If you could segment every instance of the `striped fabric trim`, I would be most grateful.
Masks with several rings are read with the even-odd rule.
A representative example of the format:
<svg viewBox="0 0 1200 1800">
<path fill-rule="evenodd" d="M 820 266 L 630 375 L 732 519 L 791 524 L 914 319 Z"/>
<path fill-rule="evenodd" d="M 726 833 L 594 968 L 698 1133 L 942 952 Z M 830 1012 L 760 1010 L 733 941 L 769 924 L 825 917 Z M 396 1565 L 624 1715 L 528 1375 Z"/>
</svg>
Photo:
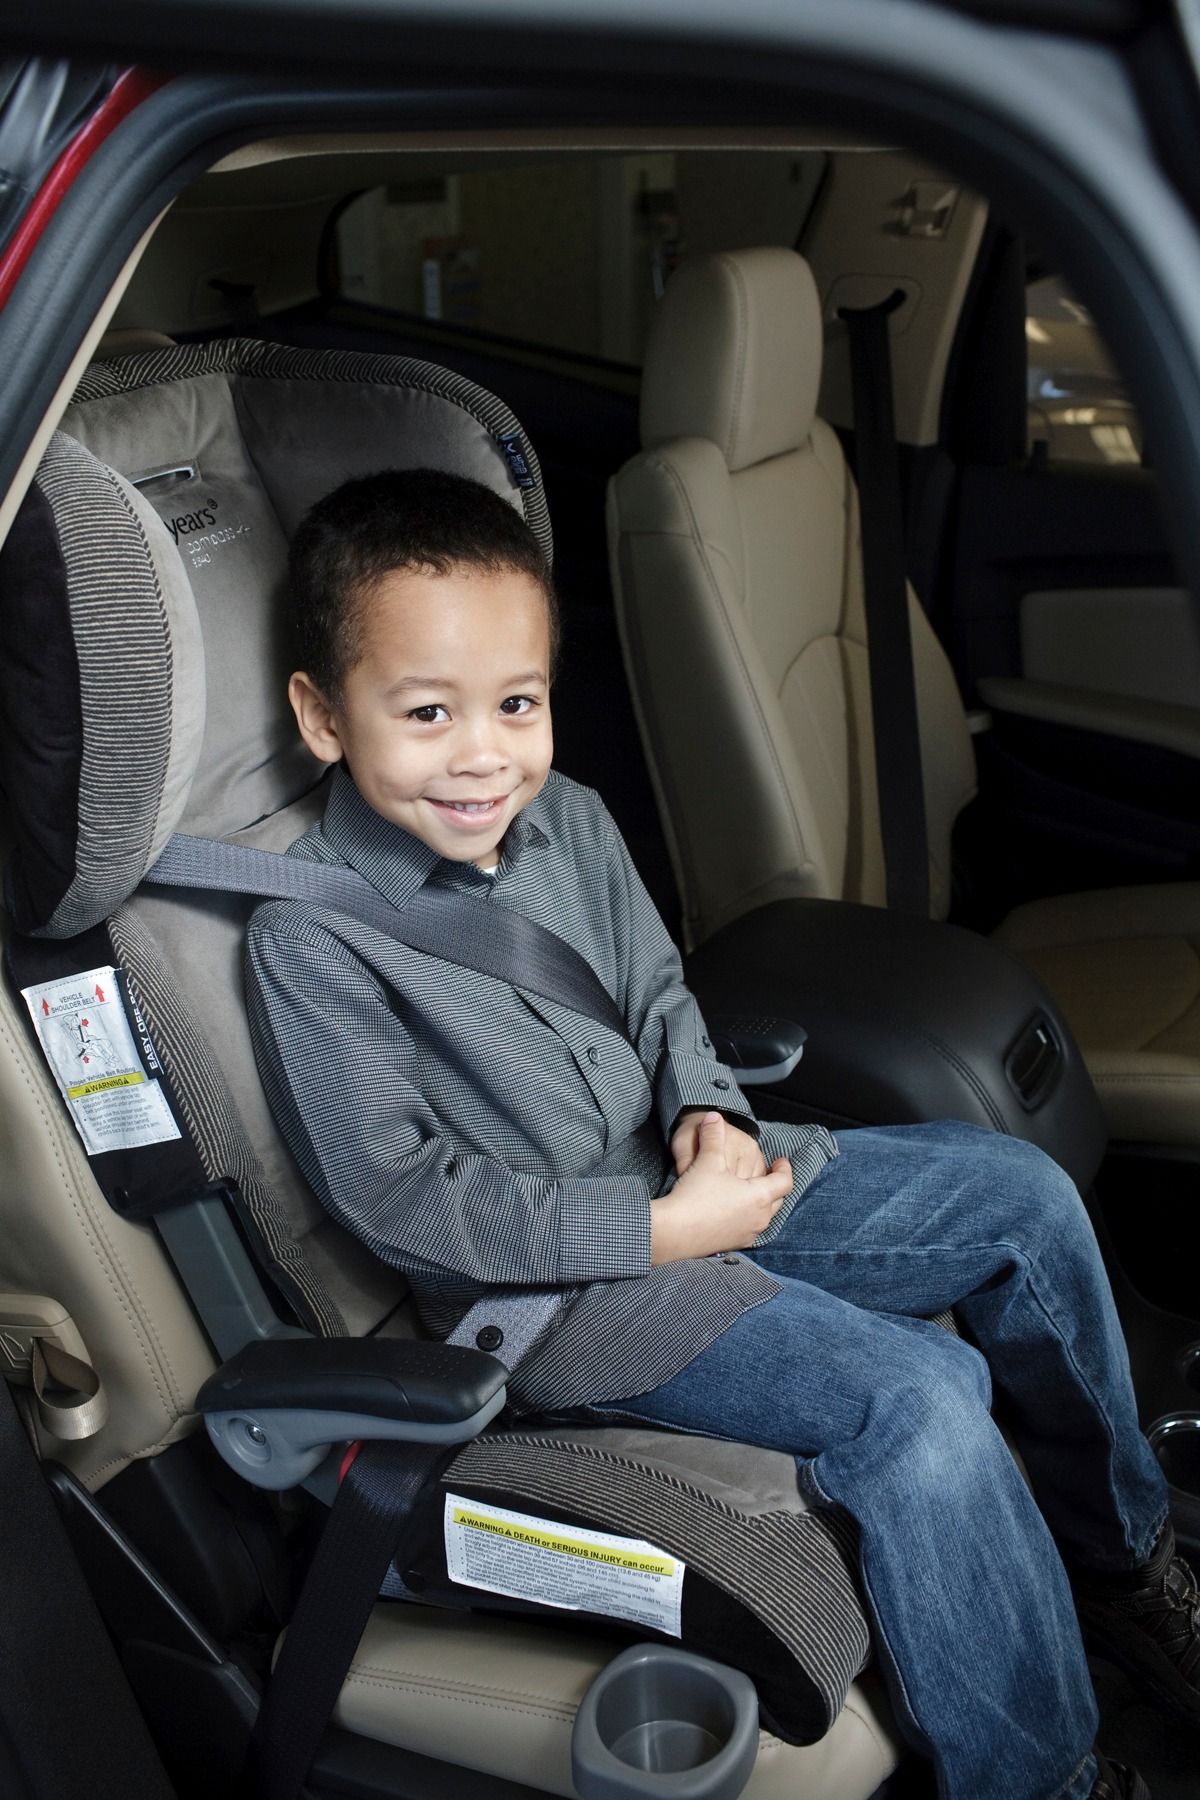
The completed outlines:
<svg viewBox="0 0 1200 1800">
<path fill-rule="evenodd" d="M 94 364 L 86 371 L 73 397 L 76 404 L 211 374 L 259 378 L 389 384 L 434 395 L 459 406 L 498 440 L 513 435 L 534 479 L 533 487 L 517 490 L 526 522 L 537 538 L 548 565 L 553 563 L 553 538 L 538 460 L 518 420 L 501 400 L 453 370 L 413 358 L 363 352 L 309 350 L 250 339 L 230 339 L 208 343 L 151 350 L 114 361 Z"/>
<path fill-rule="evenodd" d="M 729 1503 L 664 1470 L 587 1444 L 538 1435 L 499 1434 L 474 1441 L 458 1456 L 444 1479 L 453 1485 L 507 1490 L 528 1500 L 572 1511 L 602 1527 L 642 1536 L 686 1561 L 770 1627 L 814 1685 L 831 1725 L 870 1652 L 869 1630 L 852 1572 L 857 1562 L 857 1530 L 851 1517 L 838 1509 L 747 1515 Z"/>
<path fill-rule="evenodd" d="M 168 769 L 172 738 L 173 666 L 168 612 L 144 528 L 111 470 L 61 432 L 52 439 L 35 478 L 54 514 L 67 576 L 70 610 L 79 668 L 82 722 L 82 750 L 79 781 L 79 829 L 74 880 L 39 935 L 70 938 L 99 922 L 139 883 L 153 841 Z"/>
<path fill-rule="evenodd" d="M 293 1237 L 286 1211 L 264 1175 L 256 1153 L 240 1122 L 235 1100 L 150 936 L 127 905 L 108 922 L 117 962 L 124 968 L 132 994 L 150 1025 L 154 1040 L 173 1082 L 179 1110 L 210 1181 L 229 1180 L 237 1185 L 248 1213 L 263 1241 L 264 1258 L 308 1325 L 322 1336 L 346 1336 L 347 1325 L 300 1243 Z"/>
</svg>

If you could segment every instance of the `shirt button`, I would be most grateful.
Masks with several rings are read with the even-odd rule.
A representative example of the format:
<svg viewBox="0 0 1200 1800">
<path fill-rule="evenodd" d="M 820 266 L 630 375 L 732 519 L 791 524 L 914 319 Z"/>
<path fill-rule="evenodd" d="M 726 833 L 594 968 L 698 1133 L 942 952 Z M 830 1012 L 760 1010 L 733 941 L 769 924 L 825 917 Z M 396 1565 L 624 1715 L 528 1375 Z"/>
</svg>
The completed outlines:
<svg viewBox="0 0 1200 1800">
<path fill-rule="evenodd" d="M 736 1265 L 740 1261 L 738 1257 L 731 1255 L 727 1255 L 722 1258 L 723 1262 L 728 1265 Z"/>
<path fill-rule="evenodd" d="M 591 1064 L 596 1065 L 600 1062 L 599 1053 L 595 1046 L 589 1046 L 586 1053 L 588 1059 Z"/>
<path fill-rule="evenodd" d="M 710 1039 L 705 1035 L 701 1040 L 702 1045 L 706 1050 L 712 1048 Z"/>
<path fill-rule="evenodd" d="M 713 1088 L 724 1091 L 729 1089 L 729 1084 L 726 1080 L 718 1078 L 713 1080 L 712 1084 Z"/>
</svg>

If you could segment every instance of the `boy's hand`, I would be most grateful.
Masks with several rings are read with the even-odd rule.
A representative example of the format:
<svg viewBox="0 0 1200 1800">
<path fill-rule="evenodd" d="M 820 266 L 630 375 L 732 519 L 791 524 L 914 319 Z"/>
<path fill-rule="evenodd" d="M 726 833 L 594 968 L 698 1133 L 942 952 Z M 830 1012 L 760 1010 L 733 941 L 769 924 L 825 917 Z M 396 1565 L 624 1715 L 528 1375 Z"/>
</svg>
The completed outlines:
<svg viewBox="0 0 1200 1800">
<path fill-rule="evenodd" d="M 758 1142 L 752 1135 L 739 1129 L 728 1120 L 722 1120 L 727 1126 L 725 1149 L 725 1163 L 730 1172 L 743 1177 L 756 1177 L 765 1174 L 767 1166 Z M 694 1163 L 700 1147 L 700 1133 L 703 1120 L 708 1116 L 704 1108 L 685 1108 L 680 1114 L 669 1144 L 677 1175 L 682 1176 Z"/>
<path fill-rule="evenodd" d="M 787 1158 L 778 1158 L 764 1174 L 748 1177 L 738 1175 L 728 1166 L 728 1151 L 734 1148 L 733 1140 L 743 1137 L 717 1113 L 705 1113 L 698 1121 L 698 1149 L 693 1161 L 671 1192 L 652 1201 L 652 1231 L 651 1260 L 653 1265 L 745 1248 L 766 1228 L 793 1187 L 793 1170 Z"/>
</svg>

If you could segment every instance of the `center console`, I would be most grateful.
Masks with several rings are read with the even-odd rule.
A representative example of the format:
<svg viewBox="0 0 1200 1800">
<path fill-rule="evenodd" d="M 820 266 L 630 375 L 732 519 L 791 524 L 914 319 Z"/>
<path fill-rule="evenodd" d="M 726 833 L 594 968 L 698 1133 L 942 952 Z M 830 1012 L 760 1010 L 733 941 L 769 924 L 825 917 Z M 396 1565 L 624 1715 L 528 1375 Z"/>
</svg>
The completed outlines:
<svg viewBox="0 0 1200 1800">
<path fill-rule="evenodd" d="M 722 929 L 686 960 L 685 974 L 706 1015 L 757 1014 L 795 1020 L 807 1031 L 803 1054 L 786 1078 L 755 1090 L 755 1108 L 766 1116 L 818 1121 L 834 1127 L 958 1119 L 1027 1139 L 1049 1153 L 1086 1192 L 1105 1153 L 1106 1131 L 1101 1108 L 1077 1045 L 1050 997 L 1026 967 L 990 940 L 953 926 L 839 901 L 788 899 L 769 903 Z"/>
</svg>

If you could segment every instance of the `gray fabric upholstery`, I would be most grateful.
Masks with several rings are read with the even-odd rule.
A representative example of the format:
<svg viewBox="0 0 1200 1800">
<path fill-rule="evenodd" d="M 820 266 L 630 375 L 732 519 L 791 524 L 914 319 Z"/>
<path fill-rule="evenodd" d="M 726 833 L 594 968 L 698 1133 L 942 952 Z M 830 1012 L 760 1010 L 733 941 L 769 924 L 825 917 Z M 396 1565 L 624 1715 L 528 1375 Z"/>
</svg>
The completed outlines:
<svg viewBox="0 0 1200 1800">
<path fill-rule="evenodd" d="M 203 668 L 199 658 L 199 628 L 191 592 L 157 518 L 126 481 L 62 432 L 54 434 L 36 478 L 57 519 L 79 672 L 83 732 L 79 784 L 80 821 L 75 878 L 43 930 L 50 936 L 72 936 L 96 923 L 123 900 L 166 841 L 193 773 L 204 717 Z M 122 596 L 119 610 L 111 605 L 114 589 Z"/>
<path fill-rule="evenodd" d="M 869 1630 L 851 1573 L 857 1555 L 857 1532 L 848 1516 L 835 1509 L 809 1510 L 797 1489 L 793 1457 L 744 1446 L 645 1430 L 599 1429 L 492 1435 L 473 1441 L 455 1460 L 445 1479 L 451 1487 L 510 1490 L 536 1504 L 567 1508 L 602 1525 L 619 1515 L 623 1529 L 683 1558 L 768 1624 L 811 1679 L 824 1705 L 826 1727 L 838 1715 L 851 1683 L 869 1658 Z"/>
<path fill-rule="evenodd" d="M 524 512 L 549 558 L 552 546 L 542 487 L 517 488 L 499 438 L 514 431 L 536 476 L 536 459 L 503 403 L 451 372 L 405 358 L 309 351 L 233 339 L 214 345 L 169 347 L 90 368 L 64 418 L 64 429 L 110 466 L 142 484 L 141 496 L 164 522 L 177 567 L 191 585 L 203 637 L 203 659 L 178 657 L 175 678 L 179 705 L 193 704 L 207 673 L 207 723 L 187 802 L 169 827 L 217 836 L 239 831 L 291 804 L 315 784 L 322 771 L 297 738 L 284 688 L 289 667 L 282 612 L 287 537 L 310 504 L 342 480 L 379 469 L 434 463 L 485 482 Z"/>
<path fill-rule="evenodd" d="M 430 440 L 421 421 L 412 433 L 391 408 L 373 414 L 384 435 L 373 441 L 368 428 L 372 409 L 360 412 L 350 403 L 343 409 L 347 440 L 330 450 L 329 470 L 335 482 L 383 466 L 408 467 L 423 463 L 448 468 L 488 484 L 522 510 L 548 560 L 552 559 L 552 534 L 535 453 L 521 432 L 519 423 L 502 401 L 451 370 L 414 359 L 355 352 L 316 351 L 235 338 L 206 345 L 176 346 L 90 367 L 77 389 L 73 408 L 119 395 L 154 389 L 166 392 L 173 383 L 219 374 L 231 382 L 239 379 L 306 384 L 300 403 L 323 405 L 329 398 L 328 383 L 376 387 L 395 404 L 395 390 L 402 389 L 411 400 L 422 395 L 440 397 L 482 427 L 478 433 L 447 430 L 451 414 L 441 414 L 443 435 Z M 285 465 L 305 447 L 317 466 L 321 455 L 295 408 L 284 425 L 284 441 L 273 443 L 258 437 L 260 453 Z M 496 440 L 515 432 L 534 479 L 529 489 L 515 489 L 505 459 L 496 452 Z"/>
<path fill-rule="evenodd" d="M 287 539 L 242 440 L 229 380 L 224 374 L 211 374 L 153 389 L 116 394 L 68 409 L 64 426 L 107 462 L 140 480 L 162 469 L 196 468 L 196 476 L 164 476 L 145 485 L 145 499 L 176 534 L 176 559 L 192 586 L 204 641 L 202 665 L 193 666 L 191 679 L 205 677 L 209 698 L 203 746 L 179 823 L 200 833 L 218 835 L 238 829 L 290 802 L 318 779 L 320 770 L 298 739 L 286 700 L 287 653 L 283 627 L 283 590 Z M 133 359 L 139 362 L 178 355 L 173 351 Z"/>
<path fill-rule="evenodd" d="M 189 1127 L 211 1177 L 234 1178 L 266 1252 L 299 1294 L 310 1324 L 322 1333 L 360 1335 L 377 1328 L 405 1293 L 405 1282 L 341 1230 L 317 1203 L 279 1133 L 259 1081 L 242 998 L 242 965 L 246 923 L 256 901 L 245 897 L 143 889 L 111 921 L 112 936 L 180 1090 L 190 1097 Z M 238 841 L 281 852 L 320 817 L 324 801 L 323 789 L 248 831 Z"/>
<path fill-rule="evenodd" d="M 152 350 L 89 370 L 38 475 L 60 531 L 83 684 L 84 736 L 78 876 L 49 929 L 67 937 L 109 914 L 116 948 L 189 1101 L 188 1127 L 211 1178 L 233 1177 L 269 1255 L 315 1329 L 334 1333 L 376 1330 L 395 1310 L 405 1283 L 342 1233 L 312 1197 L 274 1125 L 257 1077 L 241 999 L 241 958 L 248 901 L 132 892 L 176 826 L 282 851 L 320 815 L 322 769 L 301 745 L 286 698 L 287 650 L 281 623 L 287 535 L 314 500 L 342 480 L 386 466 L 437 464 L 480 479 L 524 512 L 549 558 L 553 548 L 541 487 L 518 488 L 499 438 L 514 433 L 536 479 L 537 461 L 503 403 L 451 372 L 407 359 L 305 351 L 236 341 Z"/>
</svg>

